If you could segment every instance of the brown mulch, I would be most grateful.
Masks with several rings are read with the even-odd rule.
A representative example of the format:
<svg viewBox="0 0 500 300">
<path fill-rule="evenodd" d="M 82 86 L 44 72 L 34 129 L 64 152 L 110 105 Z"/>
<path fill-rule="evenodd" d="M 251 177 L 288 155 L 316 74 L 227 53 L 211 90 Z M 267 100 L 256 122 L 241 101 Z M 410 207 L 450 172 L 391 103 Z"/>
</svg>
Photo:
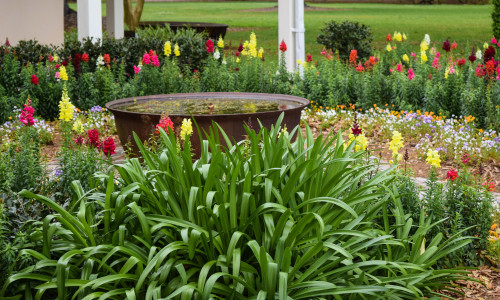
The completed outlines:
<svg viewBox="0 0 500 300">
<path fill-rule="evenodd" d="M 468 281 L 461 280 L 457 282 L 458 288 L 464 295 L 461 295 L 447 291 L 441 292 L 444 294 L 450 296 L 450 298 L 442 298 L 446 299 L 454 298 L 462 300 L 471 300 L 475 299 L 484 300 L 496 300 L 500 299 L 500 270 L 496 268 L 487 266 L 481 266 L 476 270 L 471 270 L 471 274 L 468 275 L 469 277 L 482 282 Z"/>
</svg>

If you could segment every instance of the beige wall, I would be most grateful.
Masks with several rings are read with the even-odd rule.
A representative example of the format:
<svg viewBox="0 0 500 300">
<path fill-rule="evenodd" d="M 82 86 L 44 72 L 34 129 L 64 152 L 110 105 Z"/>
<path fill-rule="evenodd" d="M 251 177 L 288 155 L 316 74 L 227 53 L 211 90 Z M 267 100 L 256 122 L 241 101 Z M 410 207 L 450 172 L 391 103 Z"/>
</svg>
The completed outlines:
<svg viewBox="0 0 500 300">
<path fill-rule="evenodd" d="M 64 40 L 64 27 L 63 4 L 63 0 L 0 0 L 0 42 L 2 45 L 7 37 L 12 45 L 17 44 L 19 40 L 37 39 L 42 44 L 48 44 L 61 45 Z"/>
</svg>

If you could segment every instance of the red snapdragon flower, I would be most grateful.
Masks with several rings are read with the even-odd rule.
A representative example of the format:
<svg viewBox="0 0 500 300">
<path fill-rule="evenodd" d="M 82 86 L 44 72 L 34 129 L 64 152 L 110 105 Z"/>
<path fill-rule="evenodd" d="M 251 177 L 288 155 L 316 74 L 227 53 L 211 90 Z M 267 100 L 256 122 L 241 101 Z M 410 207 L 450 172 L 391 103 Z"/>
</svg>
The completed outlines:
<svg viewBox="0 0 500 300">
<path fill-rule="evenodd" d="M 479 64 L 476 69 L 476 76 L 481 78 L 482 77 L 486 74 L 484 68 L 483 69 L 483 64 Z"/>
<path fill-rule="evenodd" d="M 306 57 L 306 62 L 308 62 L 308 63 L 313 61 L 313 60 L 312 56 L 309 52 Z"/>
<path fill-rule="evenodd" d="M 446 52 L 450 52 L 451 48 L 448 37 L 445 42 L 444 41 L 442 49 L 446 51 Z"/>
<path fill-rule="evenodd" d="M 492 76 L 494 74 L 495 70 L 495 61 L 492 59 L 490 60 L 486 63 L 486 73 L 489 75 L 487 76 Z"/>
<path fill-rule="evenodd" d="M 54 59 L 52 55 L 53 54 L 49 54 L 48 58 L 49 62 L 52 62 Z"/>
<path fill-rule="evenodd" d="M 484 54 L 484 58 L 483 62 L 486 63 L 491 60 L 494 59 L 496 52 L 493 46 L 490 46 L 485 50 Z"/>
<path fill-rule="evenodd" d="M 238 48 L 238 52 L 242 52 L 244 48 L 243 49 L 243 45 L 240 41 L 240 44 Z"/>
<path fill-rule="evenodd" d="M 466 61 L 464 57 L 463 59 L 459 59 L 457 62 L 457 65 L 460 66 L 465 65 Z"/>
<path fill-rule="evenodd" d="M 468 58 L 471 63 L 472 63 L 477 59 L 473 50 L 472 51 L 472 52 L 470 56 Z"/>
<path fill-rule="evenodd" d="M 356 71 L 360 72 L 364 71 L 364 67 L 362 65 L 360 61 L 356 68 Z"/>
<path fill-rule="evenodd" d="M 353 49 L 353 51 L 352 49 L 350 53 L 349 60 L 350 64 L 355 65 L 356 65 L 356 61 L 358 56 L 357 55 L 357 50 Z"/>
<path fill-rule="evenodd" d="M 106 64 L 110 64 L 110 55 L 108 54 L 104 54 L 103 56 L 103 60 Z"/>
<path fill-rule="evenodd" d="M 62 63 L 62 65 L 66 67 L 68 64 L 67 60 L 63 60 Z"/>
<path fill-rule="evenodd" d="M 362 134 L 362 131 L 357 122 L 357 118 L 356 117 L 351 128 L 351 131 L 354 136 L 358 136 Z"/>
<path fill-rule="evenodd" d="M 386 40 L 389 42 L 393 41 L 392 40 L 392 38 L 391 34 L 389 34 L 386 36 Z"/>
<path fill-rule="evenodd" d="M 34 74 L 33 74 L 31 78 L 31 83 L 35 84 L 33 85 L 38 85 L 39 83 L 38 77 Z"/>
<path fill-rule="evenodd" d="M 457 49 L 457 43 L 454 41 L 451 45 L 451 49 Z"/>
<path fill-rule="evenodd" d="M 446 178 L 452 181 L 456 180 L 458 177 L 458 172 L 453 168 L 451 169 L 447 172 L 447 174 Z"/>
<path fill-rule="evenodd" d="M 90 129 L 92 130 L 88 130 L 88 135 L 89 143 L 90 145 L 95 147 L 99 149 L 100 148 L 99 133 L 97 129 Z"/>
<path fill-rule="evenodd" d="M 283 39 L 279 45 L 279 49 L 282 53 L 283 52 L 287 51 L 287 46 L 284 40 Z"/>
<path fill-rule="evenodd" d="M 116 147 L 113 138 L 110 137 L 104 140 L 102 150 L 105 155 L 108 156 L 109 156 L 116 153 L 115 152 Z"/>
<path fill-rule="evenodd" d="M 495 191 L 495 187 L 494 182 L 486 182 L 481 184 L 486 187 L 489 192 L 493 192 Z"/>
<path fill-rule="evenodd" d="M 207 39 L 206 46 L 207 53 L 213 53 L 214 51 L 214 46 L 213 41 L 209 39 L 208 41 Z"/>
<path fill-rule="evenodd" d="M 74 141 L 76 145 L 82 145 L 83 143 L 83 137 L 81 136 L 77 136 L 75 140 Z"/>
<path fill-rule="evenodd" d="M 88 62 L 89 61 L 89 57 L 87 53 L 85 52 L 84 52 L 81 57 L 81 60 L 85 62 Z"/>
</svg>

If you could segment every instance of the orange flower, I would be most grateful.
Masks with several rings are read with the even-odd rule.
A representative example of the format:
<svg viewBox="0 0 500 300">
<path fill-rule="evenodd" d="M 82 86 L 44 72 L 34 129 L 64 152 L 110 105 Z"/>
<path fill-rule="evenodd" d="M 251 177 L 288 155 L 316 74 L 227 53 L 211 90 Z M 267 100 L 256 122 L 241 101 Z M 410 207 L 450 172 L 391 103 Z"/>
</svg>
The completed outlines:
<svg viewBox="0 0 500 300">
<path fill-rule="evenodd" d="M 495 230 L 496 229 L 498 225 L 496 223 L 491 226 L 491 230 Z"/>
</svg>

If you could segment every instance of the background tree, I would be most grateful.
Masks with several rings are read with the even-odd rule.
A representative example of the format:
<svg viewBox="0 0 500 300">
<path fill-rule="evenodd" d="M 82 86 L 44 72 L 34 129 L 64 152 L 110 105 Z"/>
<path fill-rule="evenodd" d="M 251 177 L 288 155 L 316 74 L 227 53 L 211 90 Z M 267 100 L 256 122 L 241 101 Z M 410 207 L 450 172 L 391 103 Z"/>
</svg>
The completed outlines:
<svg viewBox="0 0 500 300">
<path fill-rule="evenodd" d="M 139 23 L 142 13 L 145 0 L 136 0 L 138 1 L 130 0 L 123 0 L 124 2 L 124 20 L 125 24 L 129 27 L 129 30 L 135 30 L 137 26 Z M 135 6 L 133 6 L 133 2 L 136 2 Z"/>
</svg>

